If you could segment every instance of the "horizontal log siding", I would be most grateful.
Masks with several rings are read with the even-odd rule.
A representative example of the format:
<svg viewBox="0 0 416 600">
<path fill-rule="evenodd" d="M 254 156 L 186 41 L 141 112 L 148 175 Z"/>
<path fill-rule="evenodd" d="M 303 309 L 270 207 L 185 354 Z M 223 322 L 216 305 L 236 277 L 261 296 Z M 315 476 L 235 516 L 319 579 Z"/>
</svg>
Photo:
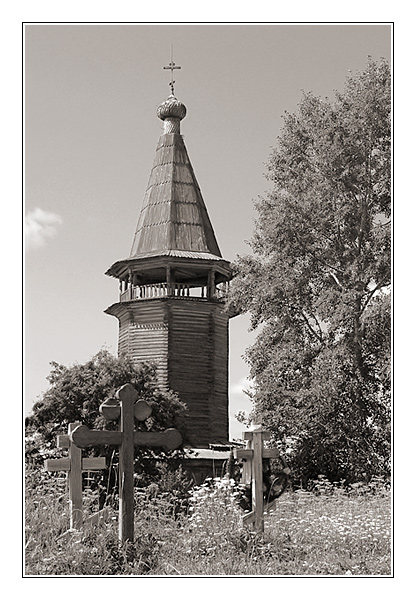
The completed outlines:
<svg viewBox="0 0 416 600">
<path fill-rule="evenodd" d="M 216 310 L 213 316 L 214 338 L 213 358 L 214 380 L 214 388 L 211 403 L 211 427 L 212 437 L 215 442 L 223 443 L 227 443 L 229 439 L 229 412 L 228 389 L 229 339 L 229 318 L 219 308 L 215 306 Z M 215 438 L 215 432 L 219 433 L 218 438 Z"/>
<path fill-rule="evenodd" d="M 119 352 L 125 352 L 136 361 L 151 361 L 156 363 L 159 384 L 162 389 L 171 389 L 178 393 L 179 397 L 188 406 L 188 414 L 184 433 L 185 441 L 195 447 L 207 447 L 211 443 L 226 443 L 228 439 L 228 317 L 222 310 L 222 304 L 216 301 L 201 300 L 194 298 L 166 297 L 149 299 L 138 302 L 124 303 L 117 304 L 117 315 L 119 322 Z"/>
<path fill-rule="evenodd" d="M 158 299 L 147 302 L 136 303 L 128 308 L 119 318 L 119 353 L 124 352 L 136 362 L 152 362 L 156 364 L 158 381 L 161 389 L 168 390 L 168 327 L 165 318 L 166 311 L 164 306 Z"/>
<path fill-rule="evenodd" d="M 128 354 L 129 344 L 129 331 L 128 326 L 129 318 L 126 312 L 119 319 L 119 331 L 118 350 L 118 354 Z"/>
<path fill-rule="evenodd" d="M 221 310 L 222 306 L 215 302 L 175 301 L 169 300 L 169 354 L 168 359 L 169 385 L 188 406 L 187 435 L 189 442 L 195 447 L 206 447 L 211 443 L 228 442 L 228 318 Z"/>
</svg>

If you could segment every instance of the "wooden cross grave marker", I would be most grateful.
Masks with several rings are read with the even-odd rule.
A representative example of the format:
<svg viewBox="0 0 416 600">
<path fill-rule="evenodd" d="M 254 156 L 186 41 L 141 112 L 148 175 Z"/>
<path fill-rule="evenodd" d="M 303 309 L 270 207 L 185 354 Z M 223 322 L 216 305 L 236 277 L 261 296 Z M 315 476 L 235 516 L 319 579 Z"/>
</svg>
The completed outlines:
<svg viewBox="0 0 416 600">
<path fill-rule="evenodd" d="M 119 420 L 119 431 L 92 430 L 81 424 L 72 431 L 70 436 L 73 443 L 79 448 L 85 448 L 92 445 L 114 445 L 119 446 L 119 540 L 123 543 L 127 541 L 134 541 L 134 449 L 135 445 L 146 447 L 161 447 L 167 451 L 177 449 L 182 442 L 182 435 L 175 429 L 171 428 L 161 432 L 146 432 L 134 430 L 134 419 L 144 421 L 151 415 L 152 409 L 146 401 L 140 400 L 136 402 L 138 394 L 131 384 L 126 384 L 117 391 L 116 396 L 120 404 L 111 400 L 105 401 L 100 407 L 101 414 L 108 420 Z"/>
<path fill-rule="evenodd" d="M 70 529 L 81 529 L 83 522 L 82 495 L 82 471 L 102 470 L 106 468 L 106 461 L 104 457 L 82 458 L 82 453 L 80 449 L 71 443 L 70 435 L 74 429 L 81 425 L 80 421 L 68 424 L 68 435 L 59 435 L 57 438 L 57 446 L 60 448 L 67 448 L 69 452 L 69 458 L 50 459 L 44 460 L 44 466 L 47 471 L 66 471 L 69 489 L 70 507 Z M 88 519 L 85 524 L 90 523 L 98 520 L 103 513 L 103 510 Z"/>
<path fill-rule="evenodd" d="M 234 458 L 238 459 L 243 461 L 242 483 L 251 484 L 252 488 L 252 511 L 243 516 L 243 523 L 247 525 L 254 524 L 255 531 L 264 532 L 264 512 L 268 512 L 276 506 L 277 498 L 264 507 L 263 498 L 263 459 L 277 458 L 279 455 L 279 449 L 264 448 L 263 442 L 270 439 L 271 433 L 260 426 L 254 425 L 251 431 L 247 431 L 243 432 L 243 439 L 246 440 L 246 448 L 234 448 Z M 289 469 L 284 469 L 287 475 L 290 471 Z"/>
</svg>

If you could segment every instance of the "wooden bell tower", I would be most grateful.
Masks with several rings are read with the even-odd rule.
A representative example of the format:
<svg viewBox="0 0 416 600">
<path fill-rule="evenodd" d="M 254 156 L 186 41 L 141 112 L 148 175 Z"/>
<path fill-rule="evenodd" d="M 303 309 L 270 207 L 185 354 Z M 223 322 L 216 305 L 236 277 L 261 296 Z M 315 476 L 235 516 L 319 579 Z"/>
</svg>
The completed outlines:
<svg viewBox="0 0 416 600">
<path fill-rule="evenodd" d="M 105 311 L 119 320 L 119 353 L 125 353 L 136 361 L 150 361 L 156 364 L 160 388 L 174 390 L 188 407 L 188 416 L 184 433 L 185 443 L 195 448 L 208 448 L 210 444 L 226 444 L 228 440 L 228 325 L 230 315 L 224 311 L 224 300 L 231 277 L 230 263 L 222 258 L 209 217 L 180 132 L 180 121 L 186 116 L 186 107 L 173 96 L 173 82 L 171 82 L 172 94 L 157 108 L 157 115 L 164 123 L 164 129 L 157 145 L 154 162 L 134 236 L 130 256 L 113 264 L 105 274 L 119 279 L 119 300 Z"/>
</svg>

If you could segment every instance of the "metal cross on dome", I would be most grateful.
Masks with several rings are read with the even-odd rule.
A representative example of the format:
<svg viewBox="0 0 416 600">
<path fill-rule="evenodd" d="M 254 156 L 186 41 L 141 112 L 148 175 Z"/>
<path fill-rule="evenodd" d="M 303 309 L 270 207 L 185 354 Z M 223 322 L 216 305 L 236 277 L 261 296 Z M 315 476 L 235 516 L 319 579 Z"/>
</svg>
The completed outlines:
<svg viewBox="0 0 416 600">
<path fill-rule="evenodd" d="M 176 69 L 181 69 L 181 67 L 176 65 L 173 61 L 173 47 L 172 45 L 171 52 L 171 61 L 168 66 L 164 66 L 163 69 L 170 69 L 171 71 L 171 80 L 169 85 L 170 85 L 172 95 L 174 95 L 174 86 L 175 82 L 173 79 L 173 71 Z"/>
</svg>

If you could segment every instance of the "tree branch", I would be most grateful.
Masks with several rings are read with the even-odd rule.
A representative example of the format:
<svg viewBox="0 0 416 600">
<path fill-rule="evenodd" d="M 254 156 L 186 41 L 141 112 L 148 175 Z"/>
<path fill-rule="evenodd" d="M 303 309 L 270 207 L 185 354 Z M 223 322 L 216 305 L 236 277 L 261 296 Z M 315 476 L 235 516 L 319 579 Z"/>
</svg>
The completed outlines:
<svg viewBox="0 0 416 600">
<path fill-rule="evenodd" d="M 361 316 L 376 292 L 376 291 L 380 290 L 383 286 L 387 284 L 388 279 L 387 275 L 386 278 L 380 281 L 371 291 L 368 297 L 364 303 L 361 310 L 359 314 L 359 318 Z"/>
<path fill-rule="evenodd" d="M 344 289 L 343 285 L 340 282 L 336 276 L 331 270 L 329 273 L 336 283 L 340 288 L 340 289 Z"/>
<path fill-rule="evenodd" d="M 321 343 L 322 343 L 322 331 L 319 325 L 318 323 L 318 325 L 320 332 L 320 334 L 317 333 L 310 323 L 309 320 L 303 311 L 299 311 L 306 324 L 309 330 L 316 339 Z M 316 318 L 314 317 L 315 322 L 317 322 Z"/>
<path fill-rule="evenodd" d="M 370 230 L 370 231 L 374 231 L 375 229 L 389 226 L 391 223 L 391 219 L 390 219 L 383 223 L 376 223 Z"/>
</svg>

